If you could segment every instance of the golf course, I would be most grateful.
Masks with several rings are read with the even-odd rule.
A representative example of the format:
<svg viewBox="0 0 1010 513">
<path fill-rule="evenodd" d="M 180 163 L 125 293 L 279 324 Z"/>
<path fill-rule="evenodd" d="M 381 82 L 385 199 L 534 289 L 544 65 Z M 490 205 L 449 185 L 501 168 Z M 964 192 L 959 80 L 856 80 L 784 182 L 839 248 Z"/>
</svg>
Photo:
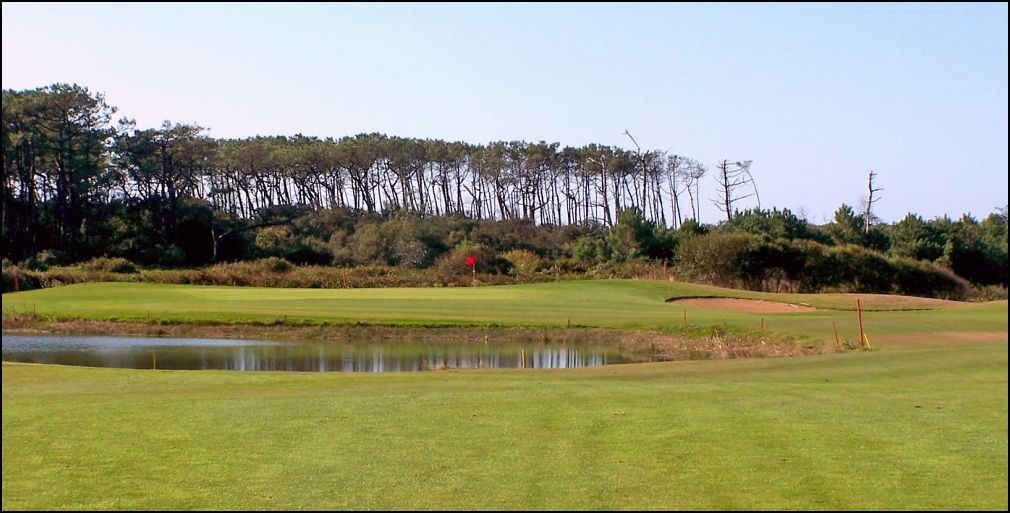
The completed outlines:
<svg viewBox="0 0 1010 513">
<path fill-rule="evenodd" d="M 116 4 L 4 2 L 0 204 L 1 510 L 291 511 L 947 511 L 1008 510 L 1009 207 L 1008 202 L 1008 4 L 938 4 L 416 3 Z"/>
<path fill-rule="evenodd" d="M 3 363 L 3 509 L 1005 509 L 1007 502 L 1007 302 L 966 303 L 897 296 L 830 294 L 767 294 L 664 281 L 612 280 L 469 288 L 303 289 L 106 283 L 73 285 L 3 295 L 4 330 L 21 314 L 46 322 L 68 321 L 214 326 L 382 326 L 406 328 L 638 330 L 700 338 L 713 326 L 779 343 L 827 348 L 812 356 L 675 361 L 557 370 L 456 370 L 383 374 L 140 370 Z M 755 299 L 753 309 L 678 300 L 686 298 Z M 858 346 L 857 298 L 871 349 Z M 836 347 L 833 321 L 844 344 Z"/>
</svg>

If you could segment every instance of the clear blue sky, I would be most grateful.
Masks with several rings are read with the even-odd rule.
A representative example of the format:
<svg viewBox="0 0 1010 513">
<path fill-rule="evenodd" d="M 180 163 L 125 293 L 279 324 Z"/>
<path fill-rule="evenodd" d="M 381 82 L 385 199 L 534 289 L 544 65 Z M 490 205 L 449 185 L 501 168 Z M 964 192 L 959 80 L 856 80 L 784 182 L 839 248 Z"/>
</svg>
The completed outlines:
<svg viewBox="0 0 1010 513">
<path fill-rule="evenodd" d="M 643 146 L 692 156 L 713 167 L 717 159 L 751 160 L 764 206 L 789 207 L 819 224 L 843 202 L 857 206 L 865 193 L 867 171 L 877 169 L 883 198 L 875 209 L 890 222 L 912 210 L 928 217 L 969 212 L 981 218 L 1008 201 L 1008 4 L 730 5 L 577 5 L 389 5 L 145 5 L 2 4 L 2 86 L 21 90 L 59 82 L 77 83 L 106 94 L 109 102 L 143 126 L 155 126 L 165 119 L 200 123 L 215 137 L 244 137 L 259 134 L 338 136 L 375 131 L 393 135 L 482 142 L 518 139 L 580 145 L 592 142 L 632 147 L 623 130 L 628 129 Z M 717 221 L 717 211 L 706 204 L 703 221 Z"/>
</svg>

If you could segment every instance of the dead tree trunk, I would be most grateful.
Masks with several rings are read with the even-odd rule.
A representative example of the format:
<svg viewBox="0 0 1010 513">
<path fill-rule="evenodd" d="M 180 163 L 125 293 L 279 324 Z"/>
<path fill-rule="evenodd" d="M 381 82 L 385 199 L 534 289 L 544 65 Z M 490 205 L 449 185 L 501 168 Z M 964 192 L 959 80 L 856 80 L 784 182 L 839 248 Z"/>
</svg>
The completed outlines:
<svg viewBox="0 0 1010 513">
<path fill-rule="evenodd" d="M 712 202 L 727 215 L 727 222 L 731 222 L 734 211 L 733 207 L 736 202 L 752 196 L 757 197 L 757 189 L 750 171 L 751 161 L 737 161 L 733 163 L 723 160 L 717 165 L 718 173 L 716 179 L 720 187 L 720 197 Z M 749 186 L 752 192 L 737 196 L 737 189 L 744 186 Z M 758 197 L 758 208 L 760 204 Z"/>
<path fill-rule="evenodd" d="M 872 169 L 868 176 L 868 197 L 866 202 L 865 219 L 865 232 L 867 236 L 870 232 L 873 220 L 872 207 L 873 204 L 881 199 L 878 197 L 874 198 L 874 193 L 881 191 L 884 188 L 874 188 L 873 181 L 877 174 Z"/>
</svg>

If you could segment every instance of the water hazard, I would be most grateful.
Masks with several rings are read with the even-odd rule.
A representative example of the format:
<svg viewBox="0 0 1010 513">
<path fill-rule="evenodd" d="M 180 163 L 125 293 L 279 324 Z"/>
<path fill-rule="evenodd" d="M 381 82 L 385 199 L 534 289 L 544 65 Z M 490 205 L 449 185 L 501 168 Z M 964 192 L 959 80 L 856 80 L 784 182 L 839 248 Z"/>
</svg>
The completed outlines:
<svg viewBox="0 0 1010 513">
<path fill-rule="evenodd" d="M 546 369 L 591 367 L 604 365 L 650 361 L 655 358 L 647 354 L 632 353 L 608 346 L 564 343 L 402 343 L 278 342 L 224 339 L 114 337 L 100 336 L 32 336 L 4 335 L 2 341 L 2 356 L 5 361 L 119 368 L 192 370 L 213 369 L 249 371 L 376 372 L 419 371 L 452 368 L 523 368 Z"/>
</svg>

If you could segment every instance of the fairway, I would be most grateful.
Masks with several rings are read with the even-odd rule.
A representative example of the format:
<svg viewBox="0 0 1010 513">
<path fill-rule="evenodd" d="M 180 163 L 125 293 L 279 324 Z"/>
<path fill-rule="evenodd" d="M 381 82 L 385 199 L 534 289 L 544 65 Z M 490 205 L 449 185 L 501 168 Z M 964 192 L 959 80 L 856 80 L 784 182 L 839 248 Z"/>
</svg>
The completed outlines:
<svg viewBox="0 0 1010 513">
<path fill-rule="evenodd" d="M 9 364 L 3 366 L 3 508 L 93 509 L 885 509 L 1004 509 L 1007 502 L 1007 301 L 983 304 L 933 303 L 934 310 L 893 310 L 924 306 L 916 298 L 861 297 L 874 350 L 804 357 L 652 363 L 559 371 L 452 371 L 378 375 L 327 373 L 250 373 L 207 371 L 152 371 Z M 855 339 L 855 312 L 848 310 L 852 295 L 771 295 L 665 282 L 601 281 L 461 289 L 299 290 L 122 284 L 90 284 L 3 295 L 4 315 L 34 310 L 42 317 L 186 322 L 357 322 L 400 325 L 591 326 L 607 328 L 676 329 L 686 311 L 691 325 L 721 324 L 756 331 L 763 316 L 768 330 L 794 337 L 828 340 L 833 319 L 848 339 Z M 667 298 L 723 295 L 810 304 L 818 311 L 777 314 L 744 313 L 669 304 Z"/>
<path fill-rule="evenodd" d="M 34 508 L 435 509 L 737 509 L 1002 509 L 1007 501 L 1007 347 L 1005 342 L 797 358 L 645 364 L 562 372 L 478 371 L 389 375 L 145 371 L 5 365 L 3 371 L 3 509 Z"/>
</svg>

